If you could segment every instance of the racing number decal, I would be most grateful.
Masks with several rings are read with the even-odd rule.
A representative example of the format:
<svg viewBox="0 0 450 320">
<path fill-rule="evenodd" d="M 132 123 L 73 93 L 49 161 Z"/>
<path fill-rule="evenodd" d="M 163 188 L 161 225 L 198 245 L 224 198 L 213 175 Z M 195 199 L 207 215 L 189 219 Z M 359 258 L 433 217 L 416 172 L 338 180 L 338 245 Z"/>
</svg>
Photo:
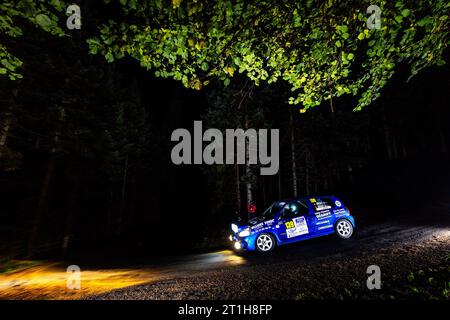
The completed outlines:
<svg viewBox="0 0 450 320">
<path fill-rule="evenodd" d="M 308 227 L 306 221 L 307 220 L 303 217 L 297 217 L 290 221 L 285 222 L 287 239 L 288 238 L 290 238 L 298 236 L 309 233 Z"/>
<path fill-rule="evenodd" d="M 286 229 L 291 229 L 295 227 L 295 225 L 293 221 L 291 220 L 286 222 L 285 223 Z"/>
</svg>

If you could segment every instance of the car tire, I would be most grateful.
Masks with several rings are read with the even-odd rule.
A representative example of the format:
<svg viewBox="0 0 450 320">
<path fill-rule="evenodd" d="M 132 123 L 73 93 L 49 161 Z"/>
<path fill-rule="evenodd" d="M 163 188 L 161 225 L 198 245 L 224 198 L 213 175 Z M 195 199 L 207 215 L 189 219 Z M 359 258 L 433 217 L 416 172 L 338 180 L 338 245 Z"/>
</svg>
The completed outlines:
<svg viewBox="0 0 450 320">
<path fill-rule="evenodd" d="M 269 233 L 260 233 L 262 234 L 258 235 L 255 241 L 255 246 L 258 252 L 265 253 L 272 252 L 276 245 L 276 241 L 273 235 Z"/>
<path fill-rule="evenodd" d="M 340 239 L 347 240 L 353 237 L 354 235 L 354 228 L 351 222 L 347 219 L 339 219 L 335 224 L 335 230 L 336 236 Z"/>
</svg>

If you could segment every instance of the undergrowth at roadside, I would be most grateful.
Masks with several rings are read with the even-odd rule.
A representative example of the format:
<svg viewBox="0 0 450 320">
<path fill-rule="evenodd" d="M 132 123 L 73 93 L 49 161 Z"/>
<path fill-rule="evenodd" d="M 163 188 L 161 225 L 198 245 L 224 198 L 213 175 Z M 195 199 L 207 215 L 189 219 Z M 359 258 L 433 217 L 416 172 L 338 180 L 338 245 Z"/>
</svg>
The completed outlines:
<svg viewBox="0 0 450 320">
<path fill-rule="evenodd" d="M 40 264 L 40 262 L 38 261 L 24 260 L 4 260 L 0 259 L 0 274 L 8 274 L 26 269 Z"/>
<path fill-rule="evenodd" d="M 296 296 L 297 300 L 326 300 L 330 299 L 339 300 L 350 300 L 354 299 L 363 300 L 371 299 L 392 300 L 404 300 L 408 299 L 427 300 L 446 300 L 450 299 L 450 255 L 443 264 L 438 266 L 413 271 L 404 276 L 383 280 L 382 277 L 381 289 L 368 290 L 365 282 L 354 281 L 349 287 L 342 289 L 329 288 L 320 293 L 303 293 Z"/>
</svg>

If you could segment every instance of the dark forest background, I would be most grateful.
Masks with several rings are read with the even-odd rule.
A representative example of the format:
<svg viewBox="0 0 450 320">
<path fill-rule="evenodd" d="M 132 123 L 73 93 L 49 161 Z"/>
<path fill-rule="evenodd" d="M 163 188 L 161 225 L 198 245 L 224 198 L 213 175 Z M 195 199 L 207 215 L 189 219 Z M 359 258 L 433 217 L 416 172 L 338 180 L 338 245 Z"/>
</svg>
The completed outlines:
<svg viewBox="0 0 450 320">
<path fill-rule="evenodd" d="M 0 252 L 9 257 L 68 257 L 89 252 L 122 255 L 148 255 L 218 246 L 225 240 L 231 220 L 245 218 L 249 190 L 259 212 L 275 200 L 300 195 L 333 194 L 340 197 L 349 207 L 360 224 L 375 219 L 394 219 L 396 215 L 418 213 L 449 196 L 449 167 L 450 116 L 448 95 L 450 88 L 449 66 L 426 70 L 407 83 L 408 72 L 401 65 L 380 99 L 361 112 L 352 112 L 354 105 L 352 98 L 343 98 L 302 113 L 287 103 L 289 88 L 282 85 L 256 86 L 238 77 L 226 88 L 217 82 L 200 91 L 188 90 L 175 81 L 158 79 L 141 68 L 137 62 L 125 59 L 112 64 L 89 54 L 82 36 L 55 39 L 36 29 L 11 45 L 24 61 L 23 79 L 15 81 L 0 78 Z M 172 131 L 177 128 L 192 130 L 194 120 L 204 120 L 204 127 L 225 128 L 280 128 L 280 170 L 278 175 L 261 177 L 256 167 L 234 166 L 174 166 L 170 159 Z"/>
</svg>

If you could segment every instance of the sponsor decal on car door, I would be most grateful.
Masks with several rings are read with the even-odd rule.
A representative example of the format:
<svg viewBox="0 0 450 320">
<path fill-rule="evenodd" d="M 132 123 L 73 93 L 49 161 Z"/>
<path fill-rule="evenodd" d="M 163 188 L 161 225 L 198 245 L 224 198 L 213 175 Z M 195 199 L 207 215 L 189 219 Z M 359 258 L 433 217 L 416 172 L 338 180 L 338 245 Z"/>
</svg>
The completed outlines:
<svg viewBox="0 0 450 320">
<path fill-rule="evenodd" d="M 309 232 L 308 226 L 306 220 L 304 216 L 300 216 L 292 219 L 286 222 L 285 221 L 286 231 L 286 236 L 288 239 L 291 238 L 305 234 L 308 234 Z"/>
<path fill-rule="evenodd" d="M 327 202 L 319 198 L 311 198 L 310 201 L 313 207 L 314 214 L 316 219 L 315 224 L 315 233 L 329 232 L 333 227 L 332 221 L 333 219 L 332 206 Z"/>
</svg>

